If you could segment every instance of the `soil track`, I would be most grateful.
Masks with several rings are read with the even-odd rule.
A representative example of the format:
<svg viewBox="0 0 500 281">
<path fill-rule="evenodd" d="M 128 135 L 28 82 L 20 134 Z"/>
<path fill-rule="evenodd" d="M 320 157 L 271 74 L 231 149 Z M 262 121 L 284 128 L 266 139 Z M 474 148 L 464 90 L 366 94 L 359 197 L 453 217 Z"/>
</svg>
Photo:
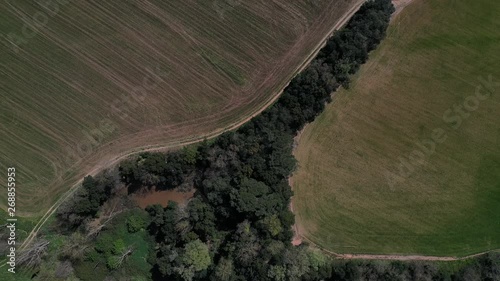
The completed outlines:
<svg viewBox="0 0 500 281">
<path fill-rule="evenodd" d="M 114 156 L 112 160 L 101 163 L 87 173 L 94 176 L 104 169 L 109 168 L 115 165 L 125 158 L 130 156 L 139 152 L 152 151 L 163 151 L 195 143 L 205 139 L 209 139 L 214 138 L 223 133 L 237 128 L 259 114 L 275 101 L 281 94 L 282 90 L 274 95 L 264 106 L 250 116 L 248 116 L 228 128 L 217 130 L 209 134 L 182 141 L 175 141 L 159 146 L 146 148 L 127 152 L 123 154 Z M 446 257 L 413 255 L 385 255 L 363 254 L 340 254 L 325 249 L 315 243 L 300 233 L 300 226 L 294 225 L 295 236 L 293 242 L 295 244 L 300 244 L 304 240 L 326 253 L 338 259 L 360 259 L 375 260 L 424 261 L 454 261 L 463 260 L 476 257 L 491 252 L 495 252 L 499 250 L 488 251 L 463 257 Z M 31 232 L 20 248 L 21 250 L 27 247 L 31 241 L 35 238 L 38 232 L 64 201 L 75 192 L 81 183 L 80 180 L 65 194 L 55 203 L 49 209 L 42 217 Z M 354 7 L 346 13 L 332 29 L 331 33 L 343 26 L 358 9 L 364 1 L 358 1 Z M 300 67 L 296 69 L 296 73 L 302 71 L 310 62 L 314 58 L 331 34 L 329 34 L 318 44 L 316 49 L 311 53 Z M 396 11 L 394 16 L 400 13 L 402 9 L 413 0 L 394 0 Z M 293 206 L 291 203 L 290 207 L 293 212 Z M 5 267 L 3 263 L 0 267 Z"/>
<path fill-rule="evenodd" d="M 489 253 L 493 252 L 497 252 L 499 250 L 493 250 L 479 253 L 462 257 L 438 256 L 411 255 L 387 255 L 365 254 L 341 254 L 330 251 L 323 248 L 313 242 L 305 237 L 301 238 L 305 240 L 310 244 L 328 254 L 338 259 L 353 259 L 376 260 L 386 260 L 409 261 L 455 261 L 464 260 L 480 256 Z"/>
<path fill-rule="evenodd" d="M 7 64 L 4 84 L 13 89 L 2 94 L 13 107 L 7 114 L 11 122 L 1 123 L 0 139 L 9 147 L 3 151 L 2 163 L 9 163 L 23 170 L 24 189 L 19 190 L 19 216 L 39 218 L 75 183 L 96 166 L 107 163 L 124 152 L 162 146 L 167 142 L 180 144 L 231 126 L 264 107 L 294 75 L 294 70 L 301 65 L 318 43 L 353 5 L 357 0 L 340 1 L 319 0 L 310 5 L 298 0 L 278 1 L 251 1 L 225 11 L 226 18 L 213 13 L 214 7 L 208 3 L 201 5 L 187 5 L 177 1 L 151 1 L 134 5 L 114 6 L 108 3 L 96 1 L 79 1 L 65 7 L 65 11 L 52 18 L 45 28 L 41 28 L 31 44 L 24 44 L 15 55 L 3 51 Z M 29 3 L 9 2 L 9 16 L 14 21 L 22 20 Z M 21 77 L 33 75 L 34 83 L 25 83 Z M 33 103 L 37 105 L 36 111 L 26 107 Z M 26 123 L 34 128 L 17 125 Z M 43 50 L 36 45 L 46 46 L 47 50 Z M 0 204 L 0 208 L 6 209 L 5 204 Z M 92 28 L 99 22 L 99 28 Z M 136 94 L 142 88 L 142 95 Z"/>
<path fill-rule="evenodd" d="M 288 84 L 286 84 L 278 91 L 261 107 L 250 115 L 245 117 L 226 128 L 220 128 L 206 135 L 196 136 L 181 140 L 176 140 L 156 146 L 144 147 L 109 157 L 102 157 L 108 160 L 104 160 L 87 172 L 88 175 L 95 175 L 107 168 L 112 167 L 124 159 L 139 152 L 156 151 L 165 151 L 191 144 L 196 143 L 205 139 L 211 139 L 216 137 L 225 132 L 233 130 L 239 127 L 260 113 L 276 101 Z M 353 6 L 330 30 L 319 42 L 299 67 L 295 68 L 294 75 L 302 71 L 310 63 L 325 44 L 329 37 L 337 30 L 347 23 L 347 22 L 358 10 L 364 2 L 364 0 L 358 0 Z M 20 247 L 21 250 L 26 248 L 36 236 L 38 232 L 55 212 L 60 205 L 75 192 L 83 180 L 79 180 L 62 196 L 48 209 L 38 222 Z M 147 139 L 149 135 L 143 134 L 141 139 Z"/>
</svg>

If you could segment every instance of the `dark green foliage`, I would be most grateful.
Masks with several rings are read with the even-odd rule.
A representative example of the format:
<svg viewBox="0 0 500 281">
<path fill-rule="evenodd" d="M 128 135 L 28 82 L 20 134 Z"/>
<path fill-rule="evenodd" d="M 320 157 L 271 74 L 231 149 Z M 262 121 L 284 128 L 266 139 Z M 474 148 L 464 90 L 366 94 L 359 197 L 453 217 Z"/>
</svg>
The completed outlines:
<svg viewBox="0 0 500 281">
<path fill-rule="evenodd" d="M 153 279 L 164 280 L 300 280 L 306 278 L 325 278 L 333 270 L 324 264 L 321 257 L 310 255 L 306 247 L 292 247 L 290 242 L 292 235 L 291 227 L 295 220 L 288 207 L 292 193 L 287 179 L 295 167 L 295 160 L 292 154 L 294 136 L 306 123 L 314 120 L 331 99 L 331 93 L 337 89 L 339 84 L 348 85 L 349 75 L 356 71 L 384 36 L 393 8 L 390 0 L 374 0 L 366 3 L 343 30 L 334 35 L 326 46 L 308 68 L 294 78 L 275 104 L 236 131 L 223 134 L 211 143 L 205 142 L 197 147 L 169 153 L 143 153 L 136 158 L 120 163 L 121 179 L 130 186 L 156 186 L 162 188 L 175 188 L 183 185 L 194 186 L 197 190 L 195 196 L 186 206 L 170 203 L 166 208 L 151 206 L 146 209 L 151 220 L 147 230 L 157 243 L 156 252 L 147 259 L 153 264 Z M 119 239 L 112 240 L 102 233 L 96 244 L 95 250 L 105 256 L 109 268 L 116 268 L 115 252 L 121 252 Z M 127 220 L 128 233 L 135 233 L 141 226 L 134 217 Z"/>
<path fill-rule="evenodd" d="M 390 0 L 377 0 L 366 3 L 342 31 L 336 34 L 307 69 L 293 79 L 280 98 L 274 105 L 236 131 L 223 134 L 210 144 L 205 142 L 194 151 L 190 149 L 168 154 L 143 154 L 139 158 L 121 165 L 121 174 L 127 183 L 138 182 L 142 184 L 175 187 L 189 180 L 198 191 L 187 207 L 170 204 L 164 209 L 154 205 L 148 209 L 152 222 L 149 228 L 159 245 L 155 261 L 154 276 L 174 280 L 214 280 L 300 280 L 307 277 L 313 278 L 330 272 L 319 257 L 310 257 L 304 247 L 294 248 L 290 245 L 294 216 L 289 210 L 291 191 L 287 180 L 295 166 L 295 160 L 292 155 L 293 137 L 307 122 L 313 121 L 331 99 L 330 94 L 341 84 L 348 86 L 348 76 L 356 71 L 384 36 L 393 8 Z M 183 263 L 186 246 L 196 242 L 209 246 L 212 264 L 203 270 L 197 271 Z"/>
<path fill-rule="evenodd" d="M 75 266 L 75 274 L 83 281 L 105 280 L 106 277 L 108 273 L 106 268 L 101 266 L 102 267 L 96 267 L 94 264 L 90 263 L 80 263 Z"/>
<path fill-rule="evenodd" d="M 151 223 L 149 227 L 150 233 L 155 237 L 157 241 L 163 241 L 166 243 L 175 243 L 179 235 L 176 232 L 175 227 L 177 220 L 177 203 L 170 201 L 166 208 L 163 209 L 160 205 L 149 206 L 146 210 L 149 214 L 151 218 Z"/>
<path fill-rule="evenodd" d="M 368 53 L 376 47 L 380 41 L 384 38 L 387 27 L 389 23 L 390 15 L 394 12 L 394 8 L 389 1 L 380 1 L 376 0 L 365 3 L 349 22 L 347 26 L 343 29 L 327 43 L 327 46 L 319 53 L 318 58 L 323 60 L 332 67 L 334 76 L 338 82 L 345 86 L 349 85 L 349 75 L 356 72 L 361 64 L 365 63 L 368 58 Z"/>
<path fill-rule="evenodd" d="M 173 152 L 168 154 L 158 153 L 151 153 L 149 152 L 140 154 L 137 158 L 124 161 L 120 164 L 120 173 L 125 183 L 149 186 L 156 186 L 161 189 L 168 189 L 176 187 L 182 184 L 187 176 L 192 172 L 197 158 L 197 151 L 193 151 L 192 149 L 185 149 L 179 152 Z"/>
<path fill-rule="evenodd" d="M 100 234 L 94 245 L 94 249 L 99 253 L 106 255 L 108 255 L 112 254 L 113 250 L 113 246 L 114 238 L 111 232 L 107 232 Z"/>
<path fill-rule="evenodd" d="M 147 225 L 146 218 L 143 217 L 141 212 L 141 214 L 134 214 L 128 217 L 126 222 L 127 224 L 127 228 L 129 233 L 134 233 L 139 231 L 145 229 Z"/>
<path fill-rule="evenodd" d="M 189 203 L 187 212 L 189 225 L 192 227 L 192 230 L 205 240 L 209 240 L 216 232 L 216 219 L 213 208 L 209 204 L 202 200 L 198 197 L 199 198 L 195 198 Z"/>
<path fill-rule="evenodd" d="M 285 207 L 281 205 L 282 202 L 276 193 L 272 191 L 270 187 L 265 184 L 254 179 L 249 179 L 245 178 L 241 182 L 238 189 L 233 189 L 230 194 L 231 202 L 237 211 L 243 214 L 245 217 L 254 219 L 264 217 L 270 214 L 273 214 Z"/>
<path fill-rule="evenodd" d="M 233 281 L 256 280 L 431 280 L 453 281 L 472 280 L 500 280 L 500 255 L 490 254 L 471 261 L 456 271 L 444 270 L 431 263 L 408 262 L 337 261 L 331 264 L 321 252 L 312 252 L 306 247 L 291 247 L 293 217 L 288 207 L 292 193 L 287 180 L 296 165 L 292 153 L 293 137 L 308 122 L 313 121 L 331 99 L 330 94 L 340 86 L 349 87 L 349 77 L 368 59 L 368 55 L 383 38 L 394 8 L 389 0 L 373 0 L 365 3 L 344 28 L 333 36 L 308 68 L 294 78 L 276 103 L 236 131 L 223 134 L 212 143 L 204 142 L 198 146 L 171 153 L 143 153 L 139 157 L 120 163 L 120 173 L 123 181 L 131 186 L 156 186 L 162 188 L 175 188 L 185 184 L 194 186 L 197 190 L 194 198 L 185 206 L 170 202 L 166 208 L 156 205 L 147 208 L 148 218 L 141 214 L 128 213 L 99 235 L 92 250 L 86 256 L 86 260 L 76 265 L 76 275 L 83 280 L 103 280 L 110 272 L 131 277 L 149 276 L 149 266 L 144 264 L 149 241 L 144 236 L 144 222 L 148 220 L 147 231 L 157 244 L 146 260 L 154 267 L 150 273 L 154 280 L 210 280 Z M 79 226 L 84 219 L 95 216 L 99 207 L 109 195 L 110 184 L 89 177 L 84 180 L 83 188 L 67 206 L 58 212 L 58 219 L 73 228 Z M 117 258 L 131 247 L 136 249 L 123 265 Z"/>
<path fill-rule="evenodd" d="M 428 262 L 405 262 L 395 261 L 391 262 L 375 261 L 336 261 L 329 271 L 325 270 L 326 275 L 318 276 L 317 279 L 306 279 L 309 280 L 318 280 L 327 276 L 326 281 L 350 281 L 357 280 L 361 281 L 378 280 L 384 281 L 415 280 L 450 281 L 462 281 L 481 280 L 496 281 L 500 280 L 500 254 L 496 253 L 491 253 L 467 261 L 457 269 L 447 270 L 444 264 L 440 267 L 436 263 Z"/>
<path fill-rule="evenodd" d="M 97 237 L 93 243 L 93 247 L 88 250 L 83 260 L 78 260 L 74 261 L 76 272 L 76 276 L 83 280 L 105 280 L 106 276 L 113 276 L 117 280 L 128 280 L 132 277 L 149 276 L 151 266 L 146 260 L 153 248 L 154 248 L 152 238 L 144 229 L 139 229 L 131 233 L 129 223 L 131 222 L 130 218 L 137 222 L 144 220 L 145 225 L 150 223 L 146 212 L 139 209 L 134 209 L 125 212 L 119 215 L 109 222 Z"/>
<path fill-rule="evenodd" d="M 62 205 L 58 210 L 56 215 L 62 228 L 69 230 L 73 230 L 80 226 L 85 219 L 96 216 L 97 213 L 101 205 L 108 199 L 111 194 L 111 190 L 114 185 L 113 179 L 102 177 L 95 179 L 91 176 L 88 176 L 83 179 L 82 188 L 77 191 L 73 197 Z"/>
</svg>

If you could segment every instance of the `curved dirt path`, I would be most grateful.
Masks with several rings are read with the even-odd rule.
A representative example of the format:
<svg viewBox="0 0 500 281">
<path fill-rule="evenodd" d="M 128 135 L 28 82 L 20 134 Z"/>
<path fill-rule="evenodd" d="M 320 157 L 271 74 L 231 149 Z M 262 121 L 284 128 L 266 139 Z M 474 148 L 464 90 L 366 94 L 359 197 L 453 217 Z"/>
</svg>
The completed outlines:
<svg viewBox="0 0 500 281">
<path fill-rule="evenodd" d="M 205 139 L 211 139 L 216 137 L 225 132 L 233 130 L 241 126 L 266 109 L 278 99 L 283 91 L 288 86 L 288 82 L 284 87 L 275 93 L 271 99 L 267 101 L 264 105 L 252 114 L 235 123 L 229 127 L 216 130 L 206 135 L 200 136 L 186 140 L 178 140 L 158 146 L 151 147 L 129 151 L 114 157 L 109 161 L 96 166 L 86 173 L 89 175 L 95 175 L 105 169 L 113 166 L 122 160 L 132 155 L 140 152 L 155 151 L 163 151 L 199 142 Z M 318 43 L 310 54 L 298 68 L 294 71 L 295 75 L 299 73 L 308 66 L 335 31 L 339 29 L 347 23 L 350 18 L 354 15 L 366 0 L 358 0 L 348 12 L 333 26 L 325 37 Z M 20 246 L 20 250 L 25 249 L 36 236 L 38 232 L 55 212 L 60 205 L 75 192 L 83 180 L 80 180 L 75 184 L 55 203 L 51 206 L 41 218 Z M 0 267 L 6 266 L 3 263 Z"/>
<path fill-rule="evenodd" d="M 304 239 L 310 244 L 328 254 L 339 259 L 355 259 L 378 260 L 420 261 L 455 261 L 468 259 L 483 255 L 492 252 L 496 252 L 499 250 L 493 250 L 463 257 L 444 257 L 416 255 L 384 255 L 362 254 L 340 254 L 325 249 L 316 244 L 300 233 L 300 227 L 294 224 L 294 230 L 295 234 L 293 244 L 301 244 Z M 214 138 L 227 131 L 235 129 L 247 122 L 260 113 L 277 100 L 288 83 L 282 90 L 278 92 L 261 108 L 253 114 L 236 123 L 229 128 L 217 130 L 207 135 L 184 141 L 177 141 L 160 146 L 144 149 L 137 151 L 130 151 L 114 157 L 109 163 L 99 165 L 87 173 L 90 175 L 96 175 L 104 169 L 112 167 L 125 158 L 140 152 L 153 151 L 162 151 L 195 143 L 207 139 Z M 38 222 L 20 247 L 21 250 L 27 247 L 36 236 L 38 232 L 62 203 L 74 193 L 81 184 L 81 179 L 66 193 L 55 203 L 51 206 Z M 353 8 L 348 11 L 331 30 L 330 34 L 324 37 L 322 41 L 316 46 L 315 50 L 311 53 L 300 67 L 296 69 L 296 74 L 300 72 L 312 61 L 319 51 L 325 44 L 327 39 L 337 30 L 345 24 L 359 8 L 365 2 L 362 0 L 356 3 Z M 394 0 L 393 2 L 397 8 L 394 16 L 400 13 L 405 6 L 409 4 L 412 0 Z M 0 267 L 3 267 L 7 264 L 3 263 Z M 290 207 L 293 212 L 293 203 Z"/>
<path fill-rule="evenodd" d="M 457 261 L 464 260 L 477 257 L 489 253 L 493 252 L 497 252 L 500 250 L 492 250 L 466 256 L 462 257 L 450 256 L 436 256 L 414 255 L 383 254 L 342 254 L 331 251 L 323 248 L 304 236 L 301 236 L 301 238 L 311 245 L 329 255 L 337 259 L 353 259 L 376 260 L 381 260 L 404 261 Z"/>
</svg>

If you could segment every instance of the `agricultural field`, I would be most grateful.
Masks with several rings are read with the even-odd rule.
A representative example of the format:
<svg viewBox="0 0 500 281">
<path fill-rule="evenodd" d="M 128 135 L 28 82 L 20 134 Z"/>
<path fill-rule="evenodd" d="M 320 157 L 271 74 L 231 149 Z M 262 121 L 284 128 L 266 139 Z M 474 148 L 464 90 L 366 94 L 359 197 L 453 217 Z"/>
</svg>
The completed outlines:
<svg viewBox="0 0 500 281">
<path fill-rule="evenodd" d="M 17 215 L 37 217 L 41 215 L 62 195 L 86 175 L 95 173 L 133 152 L 154 149 L 163 149 L 201 140 L 236 126 L 257 113 L 270 103 L 344 17 L 351 14 L 361 1 L 346 0 L 290 1 L 279 0 L 267 1 L 159 1 L 81 1 L 23 1 L 7 1 L 1 5 L 0 39 L 0 171 L 6 171 L 7 167 L 17 167 Z M 6 194 L 0 194 L 1 209 L 6 207 Z"/>
<path fill-rule="evenodd" d="M 500 123 L 500 6 L 500 2 L 487 0 L 470 1 L 460 0 L 423 1 L 415 0 L 392 21 L 387 37 L 354 78 L 350 88 L 336 93 L 332 102 L 316 121 L 305 128 L 299 138 L 295 154 L 298 160 L 298 169 L 292 178 L 294 194 L 293 204 L 300 233 L 308 240 L 327 250 L 339 253 L 368 254 L 411 254 L 441 256 L 463 256 L 500 248 Z"/>
</svg>

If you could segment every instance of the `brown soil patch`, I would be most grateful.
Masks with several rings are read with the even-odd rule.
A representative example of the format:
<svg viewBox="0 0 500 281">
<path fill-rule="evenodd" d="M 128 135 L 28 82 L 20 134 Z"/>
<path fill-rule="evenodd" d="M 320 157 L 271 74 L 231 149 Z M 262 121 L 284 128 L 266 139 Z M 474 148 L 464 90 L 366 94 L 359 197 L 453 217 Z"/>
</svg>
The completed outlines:
<svg viewBox="0 0 500 281">
<path fill-rule="evenodd" d="M 189 192 L 184 192 L 176 190 L 157 190 L 155 187 L 153 190 L 147 191 L 145 190 L 141 192 L 134 194 L 130 196 L 143 210 L 148 206 L 158 204 L 164 207 L 166 207 L 170 201 L 173 201 L 180 204 L 186 203 L 189 199 L 193 197 L 196 192 L 193 190 Z"/>
</svg>

